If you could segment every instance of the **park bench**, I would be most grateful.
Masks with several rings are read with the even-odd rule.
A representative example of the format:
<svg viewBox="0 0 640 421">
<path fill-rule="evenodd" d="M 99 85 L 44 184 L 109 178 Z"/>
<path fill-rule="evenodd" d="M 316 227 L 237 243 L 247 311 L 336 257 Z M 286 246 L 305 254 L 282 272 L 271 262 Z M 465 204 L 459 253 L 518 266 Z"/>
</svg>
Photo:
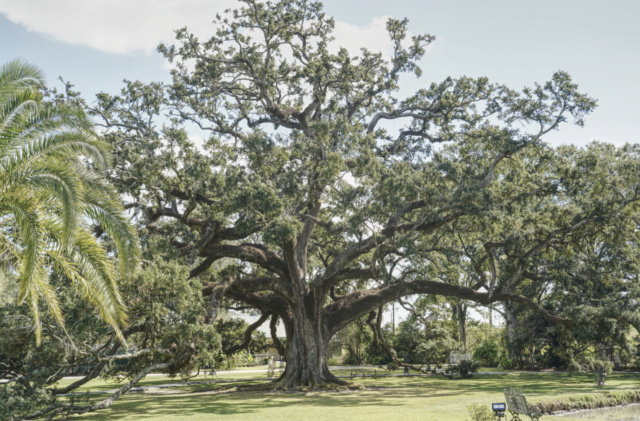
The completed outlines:
<svg viewBox="0 0 640 421">
<path fill-rule="evenodd" d="M 377 369 L 352 369 L 350 372 L 350 378 L 352 379 L 355 377 L 363 377 L 363 378 L 368 376 L 377 379 L 378 377 Z"/>
<path fill-rule="evenodd" d="M 521 420 L 520 415 L 526 415 L 533 421 L 538 421 L 542 414 L 539 408 L 529 406 L 523 393 L 521 392 L 517 392 L 512 386 L 508 389 L 504 389 L 504 393 L 505 399 L 507 403 L 507 407 L 512 416 L 512 420 Z"/>
</svg>

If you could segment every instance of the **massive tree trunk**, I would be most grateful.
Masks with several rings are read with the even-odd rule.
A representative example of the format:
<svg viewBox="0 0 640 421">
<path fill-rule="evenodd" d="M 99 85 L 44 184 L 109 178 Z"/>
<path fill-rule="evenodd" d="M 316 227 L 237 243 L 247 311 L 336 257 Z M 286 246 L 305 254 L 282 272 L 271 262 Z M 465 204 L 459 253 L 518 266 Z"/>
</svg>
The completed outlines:
<svg viewBox="0 0 640 421">
<path fill-rule="evenodd" d="M 315 388 L 323 388 L 348 384 L 339 379 L 330 372 L 327 365 L 327 352 L 330 335 L 326 320 L 323 316 L 322 305 L 315 300 L 310 293 L 304 300 L 305 304 L 293 307 L 290 314 L 291 318 L 286 325 L 287 333 L 287 341 L 285 354 L 286 366 L 284 373 L 276 382 L 276 388 L 308 387 Z"/>
</svg>

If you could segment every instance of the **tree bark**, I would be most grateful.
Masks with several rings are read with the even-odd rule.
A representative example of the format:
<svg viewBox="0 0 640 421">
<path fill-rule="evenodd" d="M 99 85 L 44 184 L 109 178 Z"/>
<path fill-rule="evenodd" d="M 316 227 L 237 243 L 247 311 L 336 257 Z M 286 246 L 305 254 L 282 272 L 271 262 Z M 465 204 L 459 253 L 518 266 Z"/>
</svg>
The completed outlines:
<svg viewBox="0 0 640 421">
<path fill-rule="evenodd" d="M 505 313 L 505 321 L 507 333 L 507 337 L 509 358 L 514 364 L 516 361 L 516 351 L 515 347 L 516 343 L 516 334 L 517 320 L 515 312 L 515 304 L 510 301 L 504 301 Z"/>
<path fill-rule="evenodd" d="M 467 354 L 467 343 L 466 326 L 467 310 L 467 306 L 461 302 L 456 303 L 456 308 L 457 318 L 459 330 L 459 340 L 462 347 L 464 353 Z"/>
<path fill-rule="evenodd" d="M 606 382 L 605 380 L 607 375 L 605 367 L 601 364 L 598 368 L 597 375 L 597 385 L 600 386 L 606 386 Z"/>
<path fill-rule="evenodd" d="M 285 353 L 286 364 L 285 371 L 277 381 L 275 385 L 277 389 L 310 387 L 311 388 L 328 388 L 348 384 L 331 373 L 328 368 L 326 355 L 330 334 L 325 317 L 323 317 L 322 304 L 313 298 L 313 293 L 304 298 L 305 305 L 295 306 L 292 310 L 290 323 L 285 323 L 287 331 L 287 341 Z"/>
</svg>

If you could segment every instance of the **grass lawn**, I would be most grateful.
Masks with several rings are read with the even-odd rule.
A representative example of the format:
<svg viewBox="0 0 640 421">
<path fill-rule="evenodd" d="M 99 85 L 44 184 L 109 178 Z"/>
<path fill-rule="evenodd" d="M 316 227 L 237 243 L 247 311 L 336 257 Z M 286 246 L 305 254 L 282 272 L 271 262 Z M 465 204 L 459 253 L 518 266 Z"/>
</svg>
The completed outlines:
<svg viewBox="0 0 640 421">
<path fill-rule="evenodd" d="M 489 405 L 493 402 L 504 402 L 502 389 L 509 386 L 520 387 L 531 401 L 555 400 L 575 394 L 600 393 L 606 391 L 640 389 L 640 376 L 632 374 L 613 374 L 607 378 L 607 387 L 603 389 L 595 386 L 595 375 L 572 375 L 551 373 L 529 374 L 512 373 L 504 375 L 486 375 L 468 379 L 449 380 L 441 376 L 421 377 L 366 378 L 356 380 L 369 389 L 363 391 L 292 393 L 217 393 L 222 385 L 197 385 L 129 394 L 117 400 L 110 409 L 72 418 L 97 421 L 104 420 L 278 420 L 367 420 L 401 421 L 416 420 L 443 421 L 465 421 L 469 419 L 467 406 L 476 403 Z M 147 386 L 180 381 L 159 377 L 149 377 L 138 384 Z M 95 381 L 82 388 L 86 390 L 111 389 L 118 386 Z M 218 378 L 248 378 L 249 372 L 218 375 Z M 546 420 L 560 420 L 564 418 L 545 416 Z M 264 374 L 254 372 L 253 377 L 263 378 Z M 92 399 L 102 399 L 108 395 L 96 395 Z"/>
<path fill-rule="evenodd" d="M 186 380 L 188 382 L 194 382 L 216 380 L 251 379 L 253 378 L 266 379 L 266 373 L 243 373 L 248 370 L 238 371 L 238 372 L 218 374 L 215 378 L 208 376 L 200 375 L 196 377 Z M 112 380 L 106 382 L 101 379 L 95 379 L 82 386 L 72 391 L 72 393 L 80 393 L 90 391 L 100 391 L 116 389 L 122 386 L 125 382 L 119 382 Z M 137 383 L 136 387 L 149 386 L 153 386 L 171 383 L 180 383 L 185 382 L 179 377 L 175 377 L 171 378 L 164 375 L 151 375 Z M 75 379 L 63 379 L 57 383 L 57 387 L 64 387 L 76 381 Z M 259 370 L 259 367 L 254 370 Z"/>
</svg>

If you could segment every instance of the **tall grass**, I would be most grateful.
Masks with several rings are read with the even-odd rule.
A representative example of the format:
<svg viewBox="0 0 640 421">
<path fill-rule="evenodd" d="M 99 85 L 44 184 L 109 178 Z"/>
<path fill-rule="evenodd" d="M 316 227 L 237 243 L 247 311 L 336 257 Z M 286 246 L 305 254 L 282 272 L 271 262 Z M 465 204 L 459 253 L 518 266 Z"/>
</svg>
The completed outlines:
<svg viewBox="0 0 640 421">
<path fill-rule="evenodd" d="M 640 391 L 632 391 L 616 391 L 599 394 L 580 394 L 571 396 L 563 399 L 564 400 L 543 401 L 535 404 L 546 414 L 550 414 L 559 411 L 584 410 L 638 403 L 640 402 Z"/>
</svg>

